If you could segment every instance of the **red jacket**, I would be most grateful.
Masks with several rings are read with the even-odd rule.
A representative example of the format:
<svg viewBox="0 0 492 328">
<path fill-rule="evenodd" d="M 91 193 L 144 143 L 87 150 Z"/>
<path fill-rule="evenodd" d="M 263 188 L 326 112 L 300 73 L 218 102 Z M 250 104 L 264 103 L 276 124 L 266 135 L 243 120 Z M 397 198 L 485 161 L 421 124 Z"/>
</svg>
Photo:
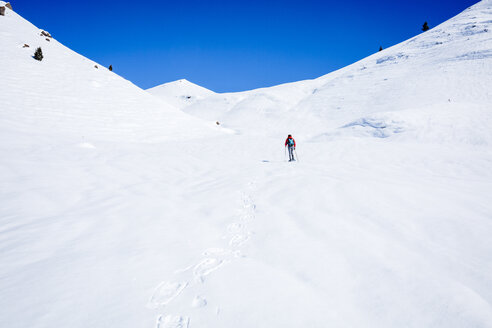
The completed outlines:
<svg viewBox="0 0 492 328">
<path fill-rule="evenodd" d="M 291 138 L 293 137 L 288 137 L 285 142 L 285 146 L 287 146 L 289 142 L 288 143 L 289 139 L 292 139 L 294 143 L 294 147 L 296 147 L 296 144 L 295 139 Z"/>
</svg>

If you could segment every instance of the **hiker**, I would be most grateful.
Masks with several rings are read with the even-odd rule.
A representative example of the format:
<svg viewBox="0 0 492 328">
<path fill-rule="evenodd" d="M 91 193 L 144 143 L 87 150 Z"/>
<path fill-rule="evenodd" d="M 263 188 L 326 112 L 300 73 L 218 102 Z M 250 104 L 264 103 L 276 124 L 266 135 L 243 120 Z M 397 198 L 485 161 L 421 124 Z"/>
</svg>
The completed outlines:
<svg viewBox="0 0 492 328">
<path fill-rule="evenodd" d="M 290 136 L 290 133 L 285 141 L 285 147 L 288 147 L 289 157 L 289 162 L 291 161 L 295 161 L 294 153 L 296 145 L 296 143 L 291 134 Z"/>
</svg>

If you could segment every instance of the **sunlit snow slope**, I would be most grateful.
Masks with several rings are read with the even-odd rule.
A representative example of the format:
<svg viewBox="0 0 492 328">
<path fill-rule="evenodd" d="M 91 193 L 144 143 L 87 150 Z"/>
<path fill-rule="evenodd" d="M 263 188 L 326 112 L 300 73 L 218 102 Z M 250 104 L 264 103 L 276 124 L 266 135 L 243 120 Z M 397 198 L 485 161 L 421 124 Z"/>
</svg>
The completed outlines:
<svg viewBox="0 0 492 328">
<path fill-rule="evenodd" d="M 197 102 L 198 101 L 215 94 L 213 91 L 207 89 L 188 81 L 184 79 L 160 85 L 153 88 L 146 90 L 153 95 L 154 95 L 179 108 L 185 107 Z"/>
<path fill-rule="evenodd" d="M 492 327 L 492 148 L 491 93 L 492 77 L 492 1 L 481 2 L 434 29 L 322 78 L 233 94 L 215 94 L 183 80 L 155 88 L 150 94 L 56 43 L 39 36 L 39 30 L 9 10 L 0 19 L 0 62 L 7 63 L 0 77 L 4 91 L 0 111 L 0 327 L 154 327 L 158 328 L 231 327 L 376 327 Z M 297 139 L 298 162 L 286 163 L 283 142 L 289 132 Z M 46 58 L 40 63 L 31 58 L 36 45 L 41 45 Z"/>
<path fill-rule="evenodd" d="M 487 129 L 490 125 L 483 126 L 484 113 L 489 120 L 489 111 L 480 110 L 483 105 L 492 103 L 491 73 L 492 49 L 492 36 L 489 4 L 484 2 L 425 33 L 375 54 L 336 72 L 314 79 L 244 92 L 214 95 L 185 107 L 185 111 L 208 120 L 217 120 L 240 131 L 246 129 L 265 134 L 292 132 L 307 138 L 326 133 L 335 134 L 365 133 L 380 136 L 387 136 L 403 131 L 418 130 L 419 134 L 429 132 L 426 124 L 439 124 L 449 132 L 444 138 L 453 138 L 453 129 L 469 128 L 467 135 L 456 136 L 474 143 L 491 142 L 481 133 L 473 133 L 477 130 Z M 416 133 L 410 133 L 412 139 Z M 433 121 L 439 115 L 439 120 Z"/>
<path fill-rule="evenodd" d="M 1 17 L 1 45 L 0 60 L 2 64 L 1 80 L 3 93 L 2 106 L 2 133 L 12 130 L 31 130 L 32 123 L 36 125 L 36 133 L 45 128 L 47 133 L 61 133 L 65 136 L 125 140 L 151 141 L 169 138 L 183 138 L 195 135 L 205 128 L 205 124 L 183 114 L 172 106 L 158 100 L 126 80 L 96 63 L 73 52 L 56 41 L 56 35 L 51 38 L 41 35 L 42 30 L 37 28 L 7 8 L 6 15 Z M 37 61 L 32 58 L 36 47 L 41 47 L 44 55 L 43 61 Z M 15 122 L 6 121 L 7 116 L 15 117 Z"/>
</svg>

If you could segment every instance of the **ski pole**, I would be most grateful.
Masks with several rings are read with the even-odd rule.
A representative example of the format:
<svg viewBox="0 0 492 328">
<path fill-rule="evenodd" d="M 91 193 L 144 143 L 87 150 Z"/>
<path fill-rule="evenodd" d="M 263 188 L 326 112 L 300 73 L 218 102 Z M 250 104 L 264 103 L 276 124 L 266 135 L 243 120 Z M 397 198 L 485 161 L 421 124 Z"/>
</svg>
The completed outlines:
<svg viewBox="0 0 492 328">
<path fill-rule="evenodd" d="M 284 161 L 286 161 L 286 145 L 284 148 Z"/>
<path fill-rule="evenodd" d="M 299 157 L 298 157 L 296 149 L 294 147 L 294 151 L 296 156 L 296 159 L 299 163 Z"/>
</svg>

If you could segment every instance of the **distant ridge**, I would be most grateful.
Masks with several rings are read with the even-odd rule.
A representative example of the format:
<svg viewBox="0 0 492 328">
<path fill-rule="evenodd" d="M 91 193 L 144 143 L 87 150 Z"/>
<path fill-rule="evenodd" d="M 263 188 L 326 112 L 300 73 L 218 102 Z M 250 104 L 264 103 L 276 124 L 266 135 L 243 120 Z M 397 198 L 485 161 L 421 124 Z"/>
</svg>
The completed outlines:
<svg viewBox="0 0 492 328">
<path fill-rule="evenodd" d="M 462 129 L 471 131 L 467 142 L 480 143 L 488 142 L 489 138 L 470 127 L 480 125 L 488 115 L 492 97 L 489 86 L 492 73 L 492 1 L 487 0 L 478 3 L 445 22 L 396 45 L 385 49 L 341 69 L 318 78 L 241 92 L 212 94 L 203 99 L 197 97 L 195 101 L 184 102 L 178 107 L 190 114 L 207 120 L 218 121 L 236 130 L 265 134 L 292 132 L 315 138 L 320 135 L 342 133 L 387 136 L 391 134 L 412 138 L 427 135 L 440 124 L 447 129 Z M 428 122 L 440 118 L 421 133 L 413 135 L 421 122 Z M 161 89 L 160 98 L 167 100 L 180 92 L 175 90 L 168 97 L 165 89 Z M 190 93 L 185 86 L 181 94 Z M 471 107 L 478 112 L 470 116 Z M 455 123 L 445 125 L 448 120 Z"/>
<path fill-rule="evenodd" d="M 193 83 L 185 79 L 182 79 L 167 83 L 148 89 L 146 90 L 151 94 L 178 108 L 183 108 L 205 98 L 216 94 L 215 92 Z"/>
</svg>

